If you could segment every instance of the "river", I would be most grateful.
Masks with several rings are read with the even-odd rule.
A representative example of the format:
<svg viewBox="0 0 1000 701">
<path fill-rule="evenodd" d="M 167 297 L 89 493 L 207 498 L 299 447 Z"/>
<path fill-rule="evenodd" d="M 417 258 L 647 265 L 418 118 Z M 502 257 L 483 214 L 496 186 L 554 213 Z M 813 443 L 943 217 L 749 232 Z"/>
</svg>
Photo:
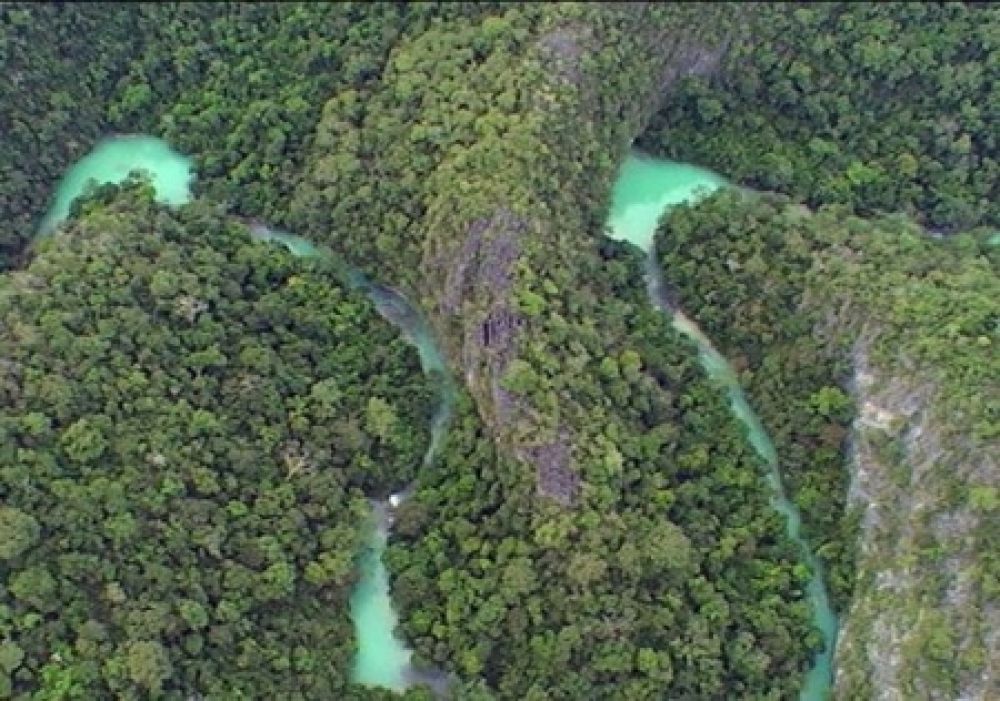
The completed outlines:
<svg viewBox="0 0 1000 701">
<path fill-rule="evenodd" d="M 612 208 L 608 223 L 608 236 L 634 244 L 646 254 L 646 285 L 652 303 L 671 317 L 674 328 L 697 344 L 700 362 L 708 374 L 725 386 L 733 414 L 746 426 L 750 442 L 767 467 L 764 477 L 770 489 L 772 507 L 785 518 L 787 535 L 798 545 L 802 558 L 811 571 L 807 593 L 814 615 L 814 621 L 822 634 L 824 648 L 817 653 L 800 691 L 800 701 L 822 701 L 828 697 L 832 684 L 832 662 L 839 624 L 830 605 L 821 564 L 801 534 L 801 518 L 797 509 L 784 492 L 774 447 L 760 420 L 751 408 L 731 366 L 694 322 L 669 304 L 661 269 L 656 260 L 654 237 L 659 220 L 672 207 L 680 203 L 695 201 L 728 183 L 715 173 L 688 164 L 649 158 L 632 153 L 622 165 L 613 189 Z"/>
<path fill-rule="evenodd" d="M 101 140 L 90 152 L 69 168 L 56 188 L 54 199 L 39 227 L 39 234 L 48 234 L 68 216 L 71 204 L 83 191 L 89 180 L 93 179 L 98 183 L 121 183 L 132 170 L 147 171 L 157 192 L 157 200 L 170 205 L 180 205 L 190 200 L 191 188 L 194 178 L 191 159 L 175 152 L 167 143 L 159 139 L 137 135 L 126 135 Z"/>
<path fill-rule="evenodd" d="M 771 490 L 773 507 L 785 517 L 788 535 L 797 545 L 812 574 L 806 590 L 825 643 L 804 680 L 800 701 L 820 701 L 826 698 L 832 683 L 832 660 L 838 625 L 828 600 L 821 565 L 800 532 L 800 514 L 784 492 L 773 445 L 747 401 L 733 370 L 695 323 L 667 303 L 662 276 L 654 254 L 654 235 L 658 219 L 675 204 L 693 200 L 727 184 L 720 176 L 688 164 L 656 160 L 633 154 L 626 159 L 614 186 L 612 209 L 608 222 L 609 236 L 633 243 L 646 253 L 646 282 L 652 302 L 671 317 L 674 327 L 697 344 L 702 367 L 725 386 L 733 412 L 747 427 L 749 440 L 766 464 L 765 478 Z M 411 651 L 394 634 L 397 621 L 382 560 L 392 519 L 392 508 L 408 495 L 408 489 L 386 501 L 373 501 L 373 521 L 365 550 L 359 557 L 360 578 L 349 602 L 360 645 L 353 676 L 357 683 L 384 687 L 398 691 L 417 681 L 431 683 L 440 693 L 446 681 L 439 674 L 414 670 L 410 663 Z M 193 180 L 191 159 L 173 151 L 166 143 L 153 137 L 129 136 L 104 140 L 69 170 L 57 189 L 52 207 L 39 226 L 39 234 L 49 234 L 68 214 L 71 203 L 92 179 L 100 183 L 121 182 L 133 168 L 149 171 L 159 200 L 176 206 L 188 201 Z M 382 315 L 397 325 L 418 351 L 424 371 L 444 379 L 425 462 L 433 460 L 450 417 L 455 391 L 446 365 L 422 316 L 398 293 L 349 270 L 348 283 L 369 295 Z M 297 256 L 333 256 L 302 238 L 257 224 L 250 226 L 253 237 L 281 243 Z"/>
<path fill-rule="evenodd" d="M 410 486 L 385 500 L 372 500 L 372 519 L 366 546 L 359 559 L 360 578 L 350 598 L 350 608 L 358 638 L 358 651 L 352 677 L 356 683 L 402 691 L 412 684 L 427 683 L 440 696 L 444 695 L 448 683 L 445 675 L 434 670 L 417 669 L 410 663 L 412 651 L 394 634 L 398 619 L 392 603 L 387 573 L 382 560 L 392 523 L 393 509 L 409 496 Z M 348 285 L 367 294 L 381 315 L 396 326 L 416 349 L 423 372 L 441 379 L 438 406 L 432 419 L 431 439 L 423 460 L 425 465 L 434 460 L 450 419 L 455 398 L 455 389 L 445 362 L 424 319 L 400 293 L 370 281 L 357 270 L 347 269 Z M 280 243 L 297 256 L 335 259 L 334 254 L 299 236 L 274 230 L 262 224 L 251 224 L 251 234 L 255 239 Z"/>
<path fill-rule="evenodd" d="M 443 675 L 432 670 L 415 669 L 410 663 L 411 651 L 395 634 L 397 619 L 391 600 L 386 569 L 382 561 L 392 519 L 392 511 L 409 493 L 409 487 L 386 500 L 372 500 L 372 515 L 367 543 L 358 558 L 359 580 L 350 597 L 351 614 L 358 638 L 358 650 L 352 677 L 356 683 L 401 691 L 413 683 L 428 683 L 440 696 L 448 682 Z M 99 184 L 123 182 L 132 170 L 145 170 L 150 176 L 158 201 L 171 205 L 184 204 L 191 199 L 190 189 L 193 181 L 192 159 L 175 151 L 166 143 L 154 137 L 136 135 L 105 139 L 69 169 L 58 185 L 49 210 L 39 225 L 38 235 L 48 235 L 68 216 L 72 201 L 82 194 L 91 181 Z M 399 293 L 372 282 L 356 271 L 345 269 L 349 286 L 367 294 L 383 317 L 396 325 L 417 350 L 423 370 L 441 380 L 438 406 L 432 421 L 431 441 L 424 457 L 425 464 L 433 460 L 446 430 L 455 397 L 453 384 L 444 361 L 423 318 Z M 282 244 L 296 256 L 334 258 L 333 254 L 298 236 L 273 230 L 261 224 L 250 224 L 253 238 Z"/>
</svg>

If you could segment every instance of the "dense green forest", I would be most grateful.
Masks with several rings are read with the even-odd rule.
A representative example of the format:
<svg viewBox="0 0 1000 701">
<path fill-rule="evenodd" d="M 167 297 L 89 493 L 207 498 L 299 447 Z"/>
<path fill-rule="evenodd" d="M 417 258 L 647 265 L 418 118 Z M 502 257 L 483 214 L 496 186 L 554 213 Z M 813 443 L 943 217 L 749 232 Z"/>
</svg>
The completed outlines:
<svg viewBox="0 0 1000 701">
<path fill-rule="evenodd" d="M 415 293 L 440 323 L 448 344 L 481 322 L 492 302 L 477 282 L 480 267 L 496 268 L 490 285 L 503 278 L 497 297 L 520 284 L 511 268 L 515 259 L 540 274 L 558 266 L 562 284 L 576 284 L 575 258 L 595 253 L 581 242 L 581 235 L 602 232 L 612 181 L 622 153 L 651 112 L 665 64 L 691 62 L 703 45 L 716 49 L 742 14 L 730 6 L 647 5 L 622 11 L 597 4 L 509 4 L 492 16 L 434 14 L 409 22 L 396 44 L 376 86 L 342 90 L 326 103 L 307 161 L 307 176 L 295 194 L 288 221 L 291 228 L 325 240 L 355 263 Z M 458 318 L 465 329 L 443 325 Z"/>
<path fill-rule="evenodd" d="M 803 590 L 809 574 L 759 478 L 760 462 L 690 345 L 647 300 L 639 251 L 603 238 L 614 176 L 630 145 L 714 168 L 737 183 L 786 195 L 723 195 L 673 213 L 658 230 L 659 260 L 674 297 L 731 359 L 776 445 L 781 470 L 842 615 L 874 588 L 871 552 L 859 553 L 862 513 L 849 505 L 853 442 L 878 448 L 901 488 L 920 482 L 891 433 L 856 436 L 858 343 L 881 377 L 913 377 L 933 388 L 934 423 L 948 452 L 929 472 L 943 491 L 923 526 L 959 507 L 976 515 L 970 543 L 976 608 L 997 594 L 996 489 L 989 470 L 958 470 L 997 442 L 997 247 L 986 240 L 1000 222 L 996 128 L 1000 120 L 1000 13 L 984 4 L 438 3 L 4 4 L 0 13 L 0 246 L 0 292 L 0 530 L 12 535 L 0 545 L 0 699 L 371 699 L 397 696 L 348 684 L 355 639 L 346 607 L 370 497 L 415 484 L 399 511 L 386 558 L 402 633 L 420 661 L 458 676 L 457 699 L 794 699 L 819 640 Z M 102 134 L 154 133 L 195 159 L 195 202 L 174 212 L 155 205 L 144 180 L 93 190 L 56 237 L 27 247 L 61 173 Z M 320 243 L 374 279 L 399 289 L 426 314 L 461 389 L 438 459 L 420 470 L 434 402 L 414 352 L 332 265 L 250 241 L 245 220 L 269 222 Z M 936 617 L 903 656 L 923 663 L 944 694 L 992 651 L 981 645 L 956 662 Z M 922 580 L 911 608 L 928 612 L 944 601 L 945 582 Z M 915 556 L 945 568 L 941 541 L 925 535 Z M 857 662 L 845 699 L 870 693 Z M 945 242 L 930 240 L 918 225 L 949 232 L 981 227 Z"/>
<path fill-rule="evenodd" d="M 697 320 L 733 364 L 775 442 L 781 473 L 803 516 L 807 535 L 827 565 L 835 605 L 841 609 L 850 598 L 854 575 L 852 548 L 857 538 L 850 515 L 845 512 L 848 481 L 846 442 L 854 412 L 848 389 L 850 356 L 841 339 L 822 338 L 813 330 L 826 316 L 828 308 L 803 309 L 807 276 L 812 269 L 816 252 L 826 242 L 826 232 L 792 204 L 777 212 L 767 198 L 745 201 L 741 195 L 729 193 L 692 208 L 678 208 L 660 227 L 657 238 L 658 257 L 678 305 Z"/>
<path fill-rule="evenodd" d="M 348 89 L 363 91 L 378 81 L 390 49 L 403 27 L 421 18 L 487 14 L 495 3 L 312 3 L 185 3 L 165 4 L 75 3 L 46 5 L 9 3 L 0 9 L 4 34 L 0 47 L 0 94 L 28 98 L 0 100 L 0 127 L 4 133 L 0 206 L 5 215 L 0 226 L 0 266 L 7 267 L 22 251 L 59 175 L 102 133 L 138 131 L 156 133 L 197 158 L 200 187 L 240 211 L 283 222 L 281 201 L 301 177 L 299 166 L 325 100 Z"/>
<path fill-rule="evenodd" d="M 997 125 L 1000 121 L 1000 8 L 991 3 L 841 3 L 760 4 L 753 15 L 753 29 L 730 51 L 725 68 L 711 79 L 691 79 L 673 95 L 639 143 L 643 148 L 682 160 L 694 160 L 754 187 L 787 193 L 812 205 L 842 203 L 862 214 L 903 211 L 936 230 L 954 231 L 984 223 L 1000 227 L 1000 161 Z"/>
<path fill-rule="evenodd" d="M 138 51 L 139 30 L 136 13 L 121 5 L 82 4 L 3 4 L 0 12 L 0 133 L 0 270 L 17 263 L 45 208 L 53 186 L 67 166 L 88 151 L 94 139 L 110 129 L 104 115 L 107 101 L 131 56 Z"/>
<path fill-rule="evenodd" d="M 196 692 L 219 698 L 342 698 L 352 651 L 352 632 L 345 605 L 367 509 L 363 494 L 398 488 L 411 479 L 426 447 L 431 398 L 412 351 L 363 297 L 347 291 L 328 273 L 249 239 L 247 231 L 198 205 L 175 215 L 152 206 L 148 188 L 137 187 L 120 197 L 109 191 L 66 231 L 44 245 L 32 265 L 4 280 L 0 289 L 0 490 L 3 529 L 0 698 L 35 688 L 46 699 L 186 697 Z"/>
</svg>

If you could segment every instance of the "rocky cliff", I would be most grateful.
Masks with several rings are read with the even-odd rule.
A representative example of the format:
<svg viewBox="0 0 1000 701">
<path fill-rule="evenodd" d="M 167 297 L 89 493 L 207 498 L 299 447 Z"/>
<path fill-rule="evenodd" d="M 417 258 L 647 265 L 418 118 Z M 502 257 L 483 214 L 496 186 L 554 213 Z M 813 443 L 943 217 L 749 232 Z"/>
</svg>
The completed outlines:
<svg viewBox="0 0 1000 701">
<path fill-rule="evenodd" d="M 525 99 L 506 139 L 479 141 L 460 157 L 442 163 L 435 175 L 442 176 L 426 215 L 421 278 L 415 290 L 430 312 L 435 326 L 495 435 L 537 471 L 539 492 L 565 505 L 574 502 L 581 479 L 573 467 L 573 443 L 578 429 L 568 411 L 560 419 L 516 397 L 504 388 L 503 378 L 526 344 L 544 342 L 523 311 L 525 297 L 541 293 L 547 277 L 555 286 L 585 290 L 582 259 L 594 257 L 618 160 L 675 82 L 686 75 L 705 74 L 717 66 L 737 25 L 715 32 L 719 17 L 733 16 L 734 7 L 668 8 L 648 2 L 596 7 L 565 5 L 547 14 L 521 59 L 519 90 Z M 528 281 L 523 271 L 532 271 L 534 281 Z"/>
<path fill-rule="evenodd" d="M 800 506 L 807 531 L 820 556 L 827 559 L 842 626 L 837 648 L 835 696 L 841 700 L 963 699 L 983 701 L 997 697 L 1000 611 L 997 607 L 1000 445 L 997 420 L 1000 368 L 996 322 L 1000 283 L 981 235 L 934 239 L 903 216 L 863 220 L 828 206 L 811 213 L 785 198 L 770 196 L 721 197 L 670 217 L 659 234 L 665 272 L 683 309 L 700 322 L 728 356 L 740 362 L 750 398 L 776 443 L 783 474 Z M 854 422 L 812 427 L 841 397 L 854 406 Z M 838 441 L 847 460 L 825 460 L 823 435 Z M 858 554 L 848 558 L 839 550 L 856 540 Z"/>
<path fill-rule="evenodd" d="M 861 543 L 853 601 L 844 621 L 837 657 L 837 698 L 894 701 L 906 699 L 961 699 L 967 701 L 988 701 L 1000 691 L 1000 613 L 995 580 L 990 581 L 984 567 L 995 554 L 988 552 L 990 535 L 998 527 L 996 485 L 1000 483 L 1000 444 L 965 435 L 950 435 L 942 429 L 954 418 L 940 416 L 940 388 L 923 373 L 890 373 L 872 362 L 868 340 L 859 340 L 854 353 L 855 395 L 860 412 L 853 431 L 853 471 L 848 504 L 861 513 Z"/>
<path fill-rule="evenodd" d="M 512 367 L 541 378 L 565 353 L 564 344 L 554 342 L 541 309 L 565 292 L 584 299 L 592 285 L 584 270 L 593 269 L 618 166 L 630 144 L 670 90 L 683 76 L 708 73 L 719 63 L 747 10 L 742 5 L 584 4 L 521 4 L 483 18 L 459 17 L 405 31 L 391 51 L 377 88 L 368 93 L 345 92 L 330 98 L 315 136 L 307 177 L 296 193 L 289 224 L 293 229 L 324 240 L 358 266 L 401 289 L 427 313 L 456 375 L 463 378 L 505 456 L 516 458 L 536 472 L 539 492 L 566 506 L 575 501 L 582 479 L 576 467 L 581 428 L 591 407 L 570 400 L 555 411 L 508 387 Z M 583 324 L 586 314 L 579 307 L 566 322 Z"/>
</svg>

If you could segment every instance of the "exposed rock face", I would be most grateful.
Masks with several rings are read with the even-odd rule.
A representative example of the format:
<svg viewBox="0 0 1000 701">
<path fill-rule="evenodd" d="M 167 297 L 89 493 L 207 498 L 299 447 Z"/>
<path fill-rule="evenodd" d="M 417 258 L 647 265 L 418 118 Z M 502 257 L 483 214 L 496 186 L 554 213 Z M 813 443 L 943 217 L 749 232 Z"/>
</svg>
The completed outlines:
<svg viewBox="0 0 1000 701">
<path fill-rule="evenodd" d="M 521 237 L 527 232 L 527 221 L 507 208 L 499 207 L 489 219 L 480 218 L 470 222 L 457 259 L 453 267 L 447 272 L 441 306 L 443 312 L 453 314 L 460 310 L 462 300 L 474 293 L 477 287 L 485 285 L 502 297 L 509 291 L 513 282 L 512 266 L 519 257 Z"/>
<path fill-rule="evenodd" d="M 571 23 L 547 33 L 538 42 L 539 52 L 550 74 L 555 81 L 579 88 L 584 80 L 584 74 L 581 68 L 581 61 L 594 39 L 592 28 L 580 23 Z"/>
<path fill-rule="evenodd" d="M 436 310 L 439 315 L 461 320 L 463 329 L 460 349 L 460 365 L 470 389 L 486 382 L 494 414 L 500 422 L 512 418 L 517 403 L 500 385 L 500 380 L 514 356 L 518 338 L 525 325 L 524 319 L 514 310 L 509 296 L 514 282 L 514 266 L 520 255 L 522 238 L 528 230 L 528 221 L 505 207 L 498 207 L 491 217 L 475 219 L 468 226 L 459 253 L 447 270 Z"/>
<path fill-rule="evenodd" d="M 966 500 L 951 496 L 962 489 L 1000 485 L 999 446 L 980 445 L 968 438 L 941 435 L 934 414 L 936 388 L 916 377 L 888 376 L 871 365 L 866 342 L 859 341 L 855 350 L 855 390 L 859 408 L 854 434 L 854 471 L 849 498 L 853 507 L 860 510 L 862 537 L 858 580 L 851 608 L 844 620 L 837 653 L 837 698 L 888 701 L 924 699 L 983 701 L 1000 697 L 1000 606 L 979 569 L 982 558 L 981 528 L 997 529 L 996 517 Z"/>
<path fill-rule="evenodd" d="M 580 478 L 571 467 L 571 451 L 567 434 L 562 434 L 556 440 L 538 445 L 523 447 L 518 450 L 518 457 L 531 463 L 536 467 L 539 493 L 565 506 L 573 505 L 578 495 L 581 484 Z"/>
<path fill-rule="evenodd" d="M 683 76 L 706 73 L 719 64 L 729 40 L 706 40 L 701 28 L 712 25 L 704 11 L 670 15 L 649 2 L 606 6 L 593 16 L 570 4 L 556 11 L 550 24 L 542 28 L 525 58 L 525 74 L 542 75 L 542 86 L 534 82 L 526 92 L 525 111 L 516 126 L 523 140 L 503 155 L 503 174 L 473 165 L 462 170 L 460 178 L 465 199 L 455 195 L 451 203 L 429 212 L 423 269 L 429 273 L 417 291 L 454 367 L 459 370 L 491 430 L 508 454 L 529 464 L 537 476 L 539 493 L 570 506 L 582 489 L 572 457 L 576 433 L 571 419 L 544 416 L 523 397 L 504 390 L 502 379 L 532 333 L 518 306 L 518 266 L 539 272 L 554 264 L 571 271 L 582 268 L 577 261 L 585 252 L 595 222 L 604 217 L 590 194 L 598 180 L 610 191 L 616 163 L 672 85 Z M 629 94 L 610 97 L 607 93 L 608 69 L 626 76 Z M 490 209 L 469 210 L 476 193 L 489 193 Z M 553 211 L 548 204 L 574 198 L 573 210 Z M 558 178 L 557 191 L 549 193 L 539 183 Z M 526 149 L 531 150 L 531 170 L 520 171 Z M 490 154 L 466 163 L 488 163 Z M 465 221 L 454 214 L 468 212 Z"/>
<path fill-rule="evenodd" d="M 917 226 L 898 219 L 871 220 L 869 232 L 860 218 L 839 234 L 818 233 L 843 215 L 825 209 L 815 214 L 783 204 L 768 225 L 781 234 L 768 241 L 769 265 L 751 265 L 751 254 L 734 255 L 750 237 L 731 218 L 730 236 L 741 246 L 708 248 L 708 241 L 725 242 L 725 234 L 701 231 L 707 247 L 690 258 L 711 272 L 677 276 L 674 285 L 682 307 L 708 321 L 710 331 L 724 342 L 723 353 L 746 356 L 750 395 L 759 387 L 761 420 L 774 434 L 779 455 L 799 438 L 788 432 L 799 424 L 793 394 L 800 387 L 810 394 L 848 379 L 856 411 L 843 468 L 852 481 L 839 495 L 831 481 L 823 504 L 807 491 L 792 492 L 802 503 L 839 511 L 842 494 L 847 511 L 841 524 L 829 519 L 832 534 L 857 533 L 856 553 L 847 553 L 830 571 L 841 620 L 835 662 L 834 697 L 845 701 L 974 700 L 1000 699 L 1000 586 L 996 575 L 1000 513 L 1000 450 L 993 408 L 1000 393 L 1000 375 L 996 374 L 995 281 L 987 259 L 950 246 L 928 245 Z M 761 382 L 780 364 L 789 369 L 787 396 Z M 714 281 L 730 273 L 739 286 L 736 295 L 712 299 Z M 841 444 L 840 420 L 817 435 L 830 447 Z M 777 295 L 756 295 L 754 291 L 789 284 Z M 797 220 L 817 217 L 802 233 L 798 239 Z M 824 474 L 840 479 L 839 466 L 831 461 Z M 816 442 L 799 442 L 805 457 Z"/>
<path fill-rule="evenodd" d="M 553 3 L 500 12 L 484 20 L 460 20 L 454 53 L 469 59 L 436 70 L 421 39 L 406 36 L 389 52 L 380 90 L 406 97 L 405 108 L 383 120 L 356 107 L 353 89 L 330 100 L 316 131 L 309 173 L 296 194 L 295 227 L 323 240 L 359 268 L 394 287 L 421 308 L 455 376 L 462 378 L 503 459 L 515 459 L 538 478 L 539 492 L 568 506 L 584 491 L 573 458 L 585 439 L 578 434 L 593 429 L 585 417 L 592 408 L 573 400 L 556 410 L 528 385 L 512 392 L 506 379 L 515 360 L 528 367 L 523 377 L 546 375 L 538 358 L 559 359 L 562 349 L 552 347 L 537 300 L 578 289 L 584 297 L 592 283 L 583 272 L 600 266 L 594 240 L 602 233 L 617 167 L 672 85 L 686 75 L 704 74 L 720 64 L 737 24 L 730 20 L 746 15 L 746 4 Z M 345 210 L 344 216 L 357 217 L 366 236 L 338 235 L 322 211 L 351 201 L 345 183 L 361 183 L 370 175 L 376 181 L 364 187 L 378 198 L 382 179 L 394 181 L 385 191 L 396 210 L 389 215 Z M 409 170 L 396 162 L 409 142 L 422 153 Z M 333 153 L 332 145 L 353 144 L 351 157 Z M 465 31 L 475 21 L 483 21 L 483 32 Z M 366 128 L 379 135 L 366 146 Z"/>
</svg>

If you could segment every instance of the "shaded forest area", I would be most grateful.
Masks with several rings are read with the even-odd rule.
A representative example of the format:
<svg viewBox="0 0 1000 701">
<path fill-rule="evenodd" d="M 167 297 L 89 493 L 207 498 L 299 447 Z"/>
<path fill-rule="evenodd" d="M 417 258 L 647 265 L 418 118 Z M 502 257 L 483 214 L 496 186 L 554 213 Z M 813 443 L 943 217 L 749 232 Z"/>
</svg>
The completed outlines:
<svg viewBox="0 0 1000 701">
<path fill-rule="evenodd" d="M 786 193 L 810 205 L 845 204 L 858 214 L 905 212 L 933 230 L 954 232 L 980 225 L 1000 226 L 1000 52 L 1000 9 L 990 3 L 762 3 L 755 10 L 752 29 L 728 56 L 726 67 L 710 79 L 692 79 L 673 96 L 638 143 L 643 149 L 680 160 L 695 161 L 749 186 Z"/>
</svg>

